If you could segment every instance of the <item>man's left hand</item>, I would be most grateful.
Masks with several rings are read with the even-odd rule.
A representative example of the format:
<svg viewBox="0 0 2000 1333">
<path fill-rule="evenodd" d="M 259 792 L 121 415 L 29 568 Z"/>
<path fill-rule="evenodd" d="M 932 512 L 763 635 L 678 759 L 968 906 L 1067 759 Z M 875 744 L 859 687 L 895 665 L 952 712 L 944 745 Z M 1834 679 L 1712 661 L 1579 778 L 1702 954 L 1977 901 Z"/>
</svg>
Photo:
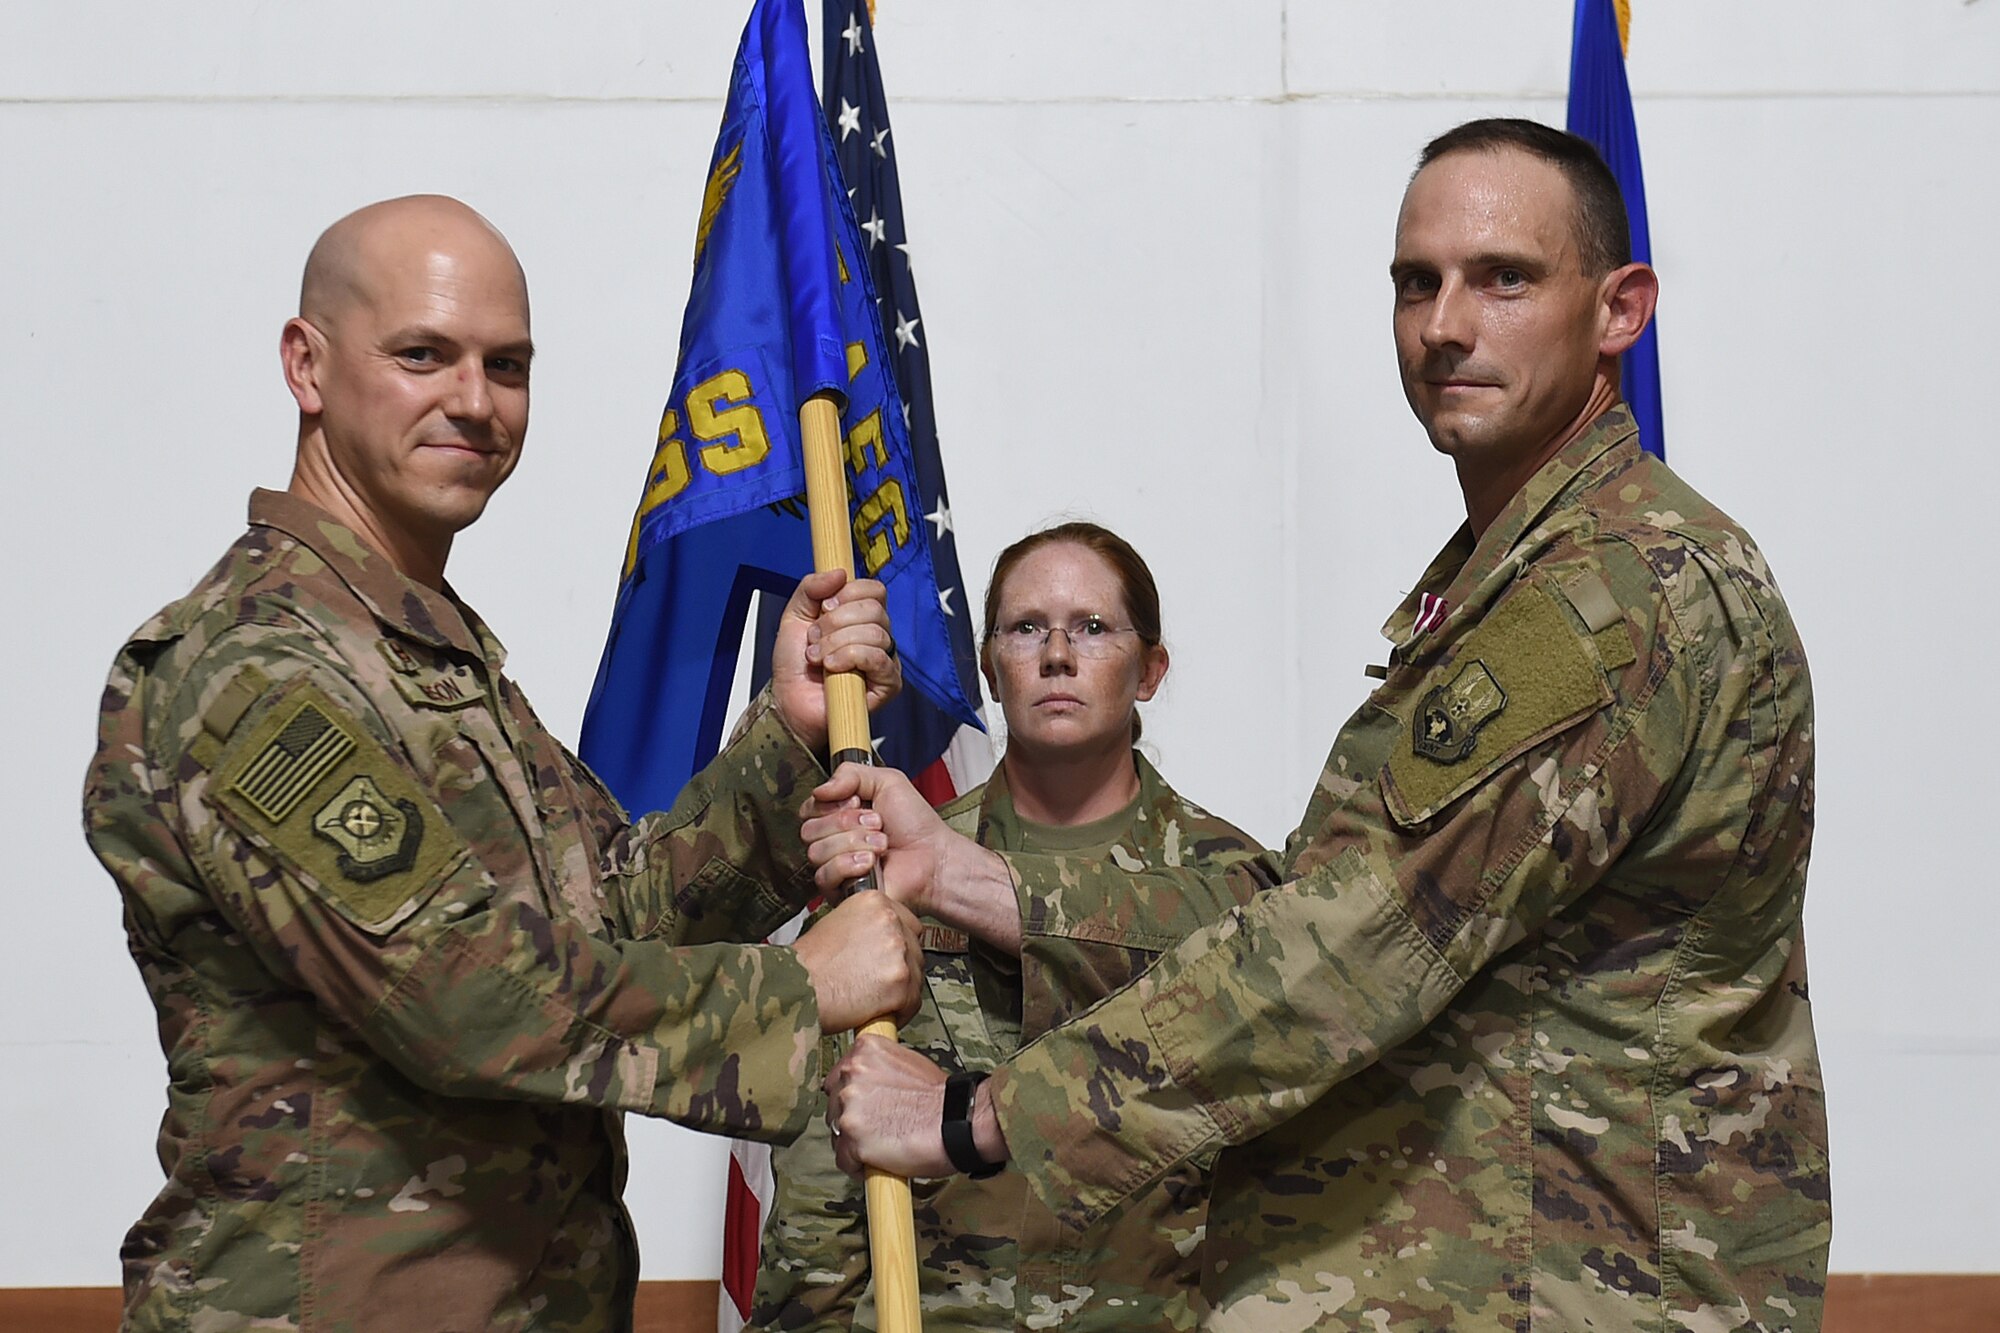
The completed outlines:
<svg viewBox="0 0 2000 1333">
<path fill-rule="evenodd" d="M 872 712 L 901 690 L 902 675 L 894 653 L 883 584 L 873 579 L 850 580 L 839 570 L 810 573 L 799 584 L 785 610 L 772 653 L 772 681 L 775 704 L 787 725 L 810 749 L 823 750 L 828 739 L 823 681 L 827 672 L 859 672 L 864 679 L 868 709 Z"/>
</svg>

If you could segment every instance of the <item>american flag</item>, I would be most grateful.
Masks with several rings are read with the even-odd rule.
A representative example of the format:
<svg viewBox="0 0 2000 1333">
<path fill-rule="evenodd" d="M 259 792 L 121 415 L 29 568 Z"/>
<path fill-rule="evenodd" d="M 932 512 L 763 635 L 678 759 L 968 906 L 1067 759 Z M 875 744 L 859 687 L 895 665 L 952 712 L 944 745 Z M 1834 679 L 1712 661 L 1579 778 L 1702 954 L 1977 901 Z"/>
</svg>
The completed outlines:
<svg viewBox="0 0 2000 1333">
<path fill-rule="evenodd" d="M 893 140 L 867 0 L 823 0 L 822 102 L 854 213 L 860 228 L 904 410 L 924 521 L 928 523 L 940 605 L 946 617 L 957 671 L 966 699 L 981 699 L 974 633 L 975 603 L 961 576 L 948 493 L 938 447 L 927 346 L 908 245 Z M 875 717 L 874 728 L 886 738 L 885 757 L 922 756 L 912 776 L 930 802 L 939 805 L 985 781 L 995 762 L 987 733 L 967 727 L 908 689 Z M 769 1149 L 760 1143 L 732 1143 L 725 1222 L 722 1289 L 717 1322 L 722 1333 L 738 1333 L 751 1313 L 763 1225 L 772 1192 Z"/>
</svg>

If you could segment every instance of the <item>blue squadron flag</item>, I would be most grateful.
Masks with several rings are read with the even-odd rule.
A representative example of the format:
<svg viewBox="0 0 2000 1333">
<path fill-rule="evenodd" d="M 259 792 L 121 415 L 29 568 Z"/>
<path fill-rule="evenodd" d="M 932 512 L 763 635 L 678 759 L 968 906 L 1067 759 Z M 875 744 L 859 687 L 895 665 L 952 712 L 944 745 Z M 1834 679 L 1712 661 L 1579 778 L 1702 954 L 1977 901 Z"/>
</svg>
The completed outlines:
<svg viewBox="0 0 2000 1333">
<path fill-rule="evenodd" d="M 917 510 L 928 527 L 939 607 L 950 639 L 953 668 L 963 697 L 976 703 L 980 698 L 971 598 L 960 579 L 952 517 L 937 441 L 927 348 L 905 231 L 899 177 L 880 68 L 874 53 L 871 10 L 864 0 L 823 0 L 823 105 L 848 199 L 862 238 L 862 256 L 901 403 L 917 485 Z M 876 716 L 886 760 L 910 773 L 921 793 L 938 805 L 986 780 L 994 762 L 985 730 L 934 704 L 920 691 L 906 691 Z M 760 1259 L 763 1222 L 773 1190 L 767 1146 L 741 1140 L 733 1145 L 725 1214 L 723 1276 L 717 1326 L 725 1333 L 742 1328 L 751 1306 Z M 783 609 L 773 598 L 767 614 L 774 618 Z"/>
<path fill-rule="evenodd" d="M 909 382 L 923 394 L 917 411 L 907 406 L 897 381 L 919 336 L 912 289 L 892 349 L 877 299 L 879 217 L 865 234 L 855 216 L 814 91 L 801 0 L 757 0 L 741 40 L 694 234 L 694 271 L 675 370 L 626 546 L 612 623 L 582 728 L 581 754 L 629 810 L 664 809 L 719 746 L 747 627 L 753 629 L 753 680 L 767 679 L 774 628 L 793 586 L 813 567 L 797 413 L 805 398 L 828 389 L 839 394 L 858 570 L 884 582 L 907 689 L 873 719 L 884 761 L 912 773 L 935 800 L 982 781 L 992 762 L 981 719 L 968 599 L 959 574 L 934 435 L 913 456 L 911 423 L 931 421 L 928 376 Z M 762 1197 L 768 1199 L 768 1159 L 760 1145 L 737 1144 L 731 1159 L 725 1222 L 722 1327 L 739 1327 L 754 1287 Z"/>
<path fill-rule="evenodd" d="M 1628 210 L 1633 259 L 1651 263 L 1649 227 L 1637 132 L 1625 63 L 1626 38 L 1629 30 L 1629 0 L 1576 0 L 1566 129 L 1595 145 L 1619 183 Z M 1665 457 L 1660 376 L 1655 321 L 1621 360 L 1621 391 L 1638 422 L 1642 447 L 1657 456 Z"/>
<path fill-rule="evenodd" d="M 897 718 L 877 714 L 885 761 L 915 773 L 930 765 L 960 727 L 982 727 L 953 626 L 969 613 L 953 559 L 942 570 L 935 557 L 928 491 L 913 456 L 861 230 L 849 204 L 813 88 L 801 0 L 757 0 L 742 39 L 695 229 L 693 281 L 683 321 L 678 360 L 624 555 L 612 623 L 582 728 L 581 753 L 625 806 L 638 810 L 666 808 L 691 774 L 717 752 L 754 595 L 767 593 L 775 611 L 812 564 L 797 410 L 815 391 L 839 392 L 859 570 L 884 582 L 907 690 L 950 726 L 917 731 L 929 750 L 909 744 Z"/>
</svg>

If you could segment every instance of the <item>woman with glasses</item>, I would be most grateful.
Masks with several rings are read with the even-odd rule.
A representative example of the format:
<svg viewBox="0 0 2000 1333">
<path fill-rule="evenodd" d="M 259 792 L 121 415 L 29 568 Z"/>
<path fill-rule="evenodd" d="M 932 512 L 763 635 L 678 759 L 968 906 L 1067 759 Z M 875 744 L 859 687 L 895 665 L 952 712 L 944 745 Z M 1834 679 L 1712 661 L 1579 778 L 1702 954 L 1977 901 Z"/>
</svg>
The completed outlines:
<svg viewBox="0 0 2000 1333">
<path fill-rule="evenodd" d="M 1182 799 L 1134 747 L 1141 731 L 1137 705 L 1154 697 L 1168 669 L 1156 585 L 1144 561 L 1121 537 L 1091 522 L 1070 522 L 1032 534 L 1000 553 L 986 596 L 981 668 L 1006 721 L 1006 749 L 991 780 L 942 809 L 948 823 L 990 847 L 1106 859 L 1135 871 L 1158 865 L 1245 865 L 1251 873 L 1229 877 L 1237 894 L 1276 883 L 1275 862 L 1250 836 Z M 920 1287 L 926 1329 L 1193 1328 L 1209 1173 L 1188 1167 L 1141 1195 L 1112 1227 L 1078 1248 L 1012 1172 L 913 1182 Z M 909 904 L 924 918 L 928 995 L 901 1038 L 969 1085 L 1019 1046 L 1135 978 L 1153 958 L 1239 901 L 1141 898 L 1115 902 L 1039 898 Z M 777 1190 L 766 1226 L 751 1326 L 773 1330 L 874 1328 L 863 1189 L 834 1166 L 831 1136 L 823 1121 L 772 1159 Z"/>
</svg>

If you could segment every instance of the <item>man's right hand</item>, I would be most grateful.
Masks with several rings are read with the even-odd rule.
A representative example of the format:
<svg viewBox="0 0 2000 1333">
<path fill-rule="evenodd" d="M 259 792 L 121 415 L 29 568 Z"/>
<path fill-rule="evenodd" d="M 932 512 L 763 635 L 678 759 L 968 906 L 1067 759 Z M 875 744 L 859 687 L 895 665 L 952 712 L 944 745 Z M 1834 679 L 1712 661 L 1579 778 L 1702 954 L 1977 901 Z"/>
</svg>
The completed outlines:
<svg viewBox="0 0 2000 1333">
<path fill-rule="evenodd" d="M 874 869 L 882 891 L 914 912 L 940 921 L 1018 957 L 1022 938 L 1020 908 L 1014 882 L 1002 858 L 949 828 L 903 774 L 894 769 L 846 764 L 816 790 L 804 805 L 802 833 L 820 890 L 831 896 L 845 883 Z"/>
<path fill-rule="evenodd" d="M 864 893 L 851 896 L 819 920 L 791 946 L 808 973 L 817 997 L 822 1032 L 848 1031 L 880 1017 L 893 1016 L 899 1025 L 913 1017 L 919 1006 L 923 975 L 918 923 L 908 910 L 882 893 Z"/>
<path fill-rule="evenodd" d="M 941 873 L 959 843 L 973 844 L 950 829 L 899 769 L 845 763 L 804 803 L 801 834 L 815 869 L 815 882 L 823 894 L 836 895 L 846 883 L 876 869 L 881 890 L 918 913 L 935 915 Z"/>
</svg>

